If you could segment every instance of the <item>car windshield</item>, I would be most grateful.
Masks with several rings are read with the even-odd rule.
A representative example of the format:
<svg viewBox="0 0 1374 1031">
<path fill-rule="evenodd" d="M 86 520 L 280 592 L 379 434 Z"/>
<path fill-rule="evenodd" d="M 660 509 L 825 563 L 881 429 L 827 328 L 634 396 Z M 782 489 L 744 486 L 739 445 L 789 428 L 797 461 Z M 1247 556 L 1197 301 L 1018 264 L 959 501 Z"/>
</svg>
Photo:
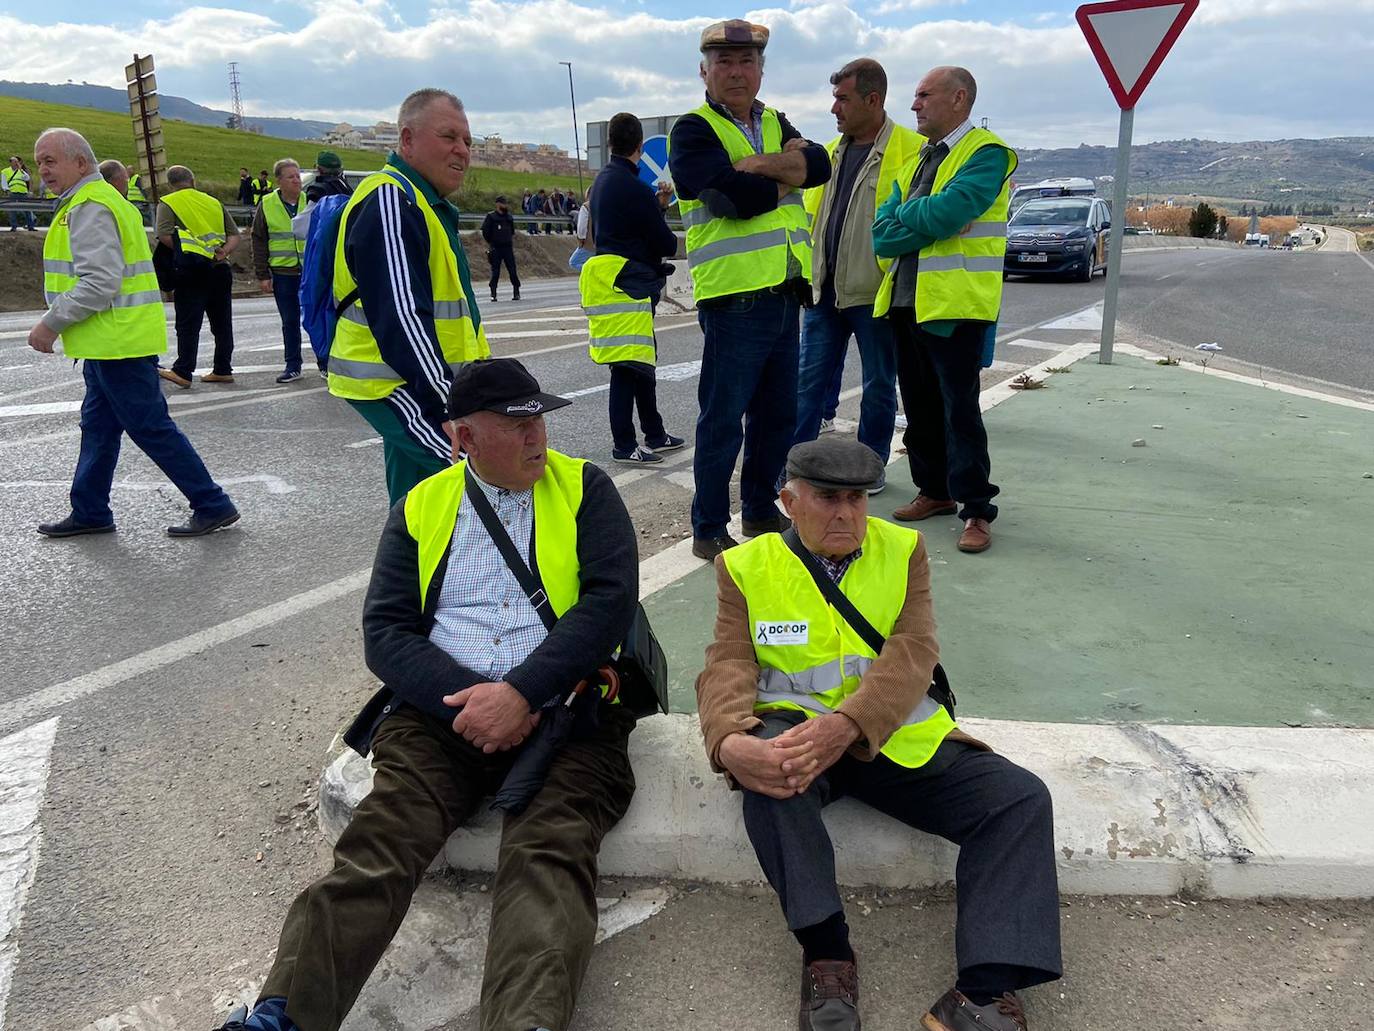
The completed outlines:
<svg viewBox="0 0 1374 1031">
<path fill-rule="evenodd" d="M 1086 223 L 1090 206 L 1088 202 L 1069 200 L 1055 201 L 1035 201 L 1027 203 L 1017 210 L 1009 224 L 1018 226 L 1029 225 L 1076 224 Z"/>
</svg>

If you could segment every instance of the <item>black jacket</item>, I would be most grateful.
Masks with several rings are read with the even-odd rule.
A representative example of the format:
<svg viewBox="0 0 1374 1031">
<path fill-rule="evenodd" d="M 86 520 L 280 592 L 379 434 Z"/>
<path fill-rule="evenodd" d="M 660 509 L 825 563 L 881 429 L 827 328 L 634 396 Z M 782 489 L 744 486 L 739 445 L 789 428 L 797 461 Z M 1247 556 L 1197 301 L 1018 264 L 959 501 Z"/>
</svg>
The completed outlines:
<svg viewBox="0 0 1374 1031">
<path fill-rule="evenodd" d="M 480 231 L 485 242 L 492 248 L 506 249 L 512 246 L 515 233 L 515 226 L 512 215 L 508 211 L 504 213 L 493 210 L 486 215 Z"/>
<path fill-rule="evenodd" d="M 593 231 L 597 253 L 618 255 L 656 269 L 662 260 L 673 257 L 678 248 L 678 239 L 666 223 L 653 189 L 639 177 L 636 167 L 626 158 L 613 155 L 598 173 L 590 193 L 589 204 L 596 217 Z"/>
<path fill-rule="evenodd" d="M 407 531 L 403 499 L 393 507 L 380 540 L 363 611 L 365 659 L 370 670 L 386 685 L 367 703 L 345 735 L 345 743 L 366 756 L 374 729 L 400 705 L 408 705 L 448 725 L 458 712 L 443 703 L 442 697 L 486 680 L 486 676 L 467 668 L 429 639 L 449 559 L 446 551 L 435 571 L 424 607 L 420 604 L 417 544 Z M 588 462 L 584 467 L 582 504 L 576 519 L 581 591 L 578 602 L 562 615 L 545 640 L 505 677 L 528 701 L 533 711 L 571 691 L 577 682 L 606 662 L 627 633 L 638 599 L 637 537 L 624 503 L 606 472 Z M 538 573 L 538 558 L 531 540 L 530 565 Z"/>
</svg>

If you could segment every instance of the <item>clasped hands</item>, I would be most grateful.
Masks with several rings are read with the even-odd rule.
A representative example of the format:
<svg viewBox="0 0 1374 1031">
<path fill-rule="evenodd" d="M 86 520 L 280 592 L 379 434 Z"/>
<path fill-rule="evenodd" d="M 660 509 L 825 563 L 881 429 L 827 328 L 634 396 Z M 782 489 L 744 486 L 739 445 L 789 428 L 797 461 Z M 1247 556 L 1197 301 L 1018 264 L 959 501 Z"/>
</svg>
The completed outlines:
<svg viewBox="0 0 1374 1031">
<path fill-rule="evenodd" d="M 785 799 L 805 792 L 817 776 L 833 765 L 860 736 L 859 726 L 842 713 L 831 713 L 801 722 L 777 737 L 766 739 L 742 732 L 730 735 L 722 741 L 719 751 L 720 762 L 742 788 L 777 799 Z"/>
<path fill-rule="evenodd" d="M 510 750 L 523 742 L 540 723 L 540 712 L 530 712 L 528 701 L 509 682 L 482 682 L 444 697 L 442 702 L 452 707 L 462 707 L 452 724 L 454 732 L 487 754 Z"/>
</svg>

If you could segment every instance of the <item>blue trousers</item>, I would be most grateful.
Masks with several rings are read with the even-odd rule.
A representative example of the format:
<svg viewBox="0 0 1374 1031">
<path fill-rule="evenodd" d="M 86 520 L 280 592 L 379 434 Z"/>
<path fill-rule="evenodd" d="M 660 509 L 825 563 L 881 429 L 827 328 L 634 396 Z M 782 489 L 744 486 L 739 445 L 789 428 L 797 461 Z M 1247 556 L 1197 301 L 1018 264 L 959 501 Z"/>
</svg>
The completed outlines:
<svg viewBox="0 0 1374 1031">
<path fill-rule="evenodd" d="M 897 409 L 896 376 L 896 355 L 889 320 L 872 316 L 872 306 L 836 307 L 833 286 L 826 284 L 819 304 L 806 311 L 802 319 L 796 428 L 793 444 L 815 439 L 838 371 L 842 369 L 850 336 L 857 340 L 862 365 L 863 385 L 857 439 L 877 453 L 884 463 L 888 460 Z"/>
<path fill-rule="evenodd" d="M 302 348 L 301 309 L 299 293 L 300 275 L 287 275 L 271 272 L 271 279 L 274 298 L 281 318 L 286 372 L 300 372 L 302 368 Z"/>
<path fill-rule="evenodd" d="M 72 514 L 78 523 L 95 527 L 113 523 L 109 497 L 124 432 L 154 462 L 189 501 L 193 512 L 210 516 L 226 513 L 233 504 L 220 486 L 214 482 L 198 453 L 172 420 L 160 386 L 156 356 L 110 360 L 84 360 L 82 369 L 86 387 L 80 418 L 81 436 L 80 453 L 70 495 Z"/>
<path fill-rule="evenodd" d="M 695 491 L 692 507 L 693 534 L 700 539 L 723 535 L 730 517 L 730 480 L 743 444 L 740 494 L 744 519 L 762 521 L 776 515 L 776 483 L 782 471 L 796 424 L 799 335 L 799 304 L 794 296 L 764 291 L 731 296 L 699 307 L 699 321 L 705 337 L 698 394 L 700 411 L 696 425 L 694 465 Z"/>
<path fill-rule="evenodd" d="M 960 972 L 987 965 L 1015 968 L 1013 991 L 1062 976 L 1058 894 L 1051 797 L 1041 779 L 998 754 L 947 739 L 924 766 L 911 770 L 880 755 L 869 763 L 846 754 L 814 781 L 805 793 L 781 800 L 743 790 L 743 821 L 763 871 L 777 894 L 790 930 L 812 926 L 844 910 L 835 879 L 834 847 L 821 813 L 826 804 L 848 795 L 916 829 L 941 836 L 959 846 L 955 877 L 957 891 L 956 958 Z M 796 713 L 766 713 L 763 726 L 753 733 L 766 738 L 776 737 L 803 718 Z"/>
</svg>

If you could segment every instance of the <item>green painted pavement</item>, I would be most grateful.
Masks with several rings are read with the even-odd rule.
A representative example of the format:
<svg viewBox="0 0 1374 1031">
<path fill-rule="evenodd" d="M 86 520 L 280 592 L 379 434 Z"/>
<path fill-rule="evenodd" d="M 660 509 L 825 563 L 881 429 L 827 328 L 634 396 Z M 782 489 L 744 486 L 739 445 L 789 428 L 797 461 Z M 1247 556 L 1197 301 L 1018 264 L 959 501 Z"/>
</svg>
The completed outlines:
<svg viewBox="0 0 1374 1031">
<path fill-rule="evenodd" d="M 964 715 L 1057 722 L 1161 722 L 1224 725 L 1374 725 L 1374 478 L 1374 413 L 1122 356 L 1111 367 L 1081 360 L 1040 390 L 1014 396 L 986 414 L 995 478 L 1003 490 L 992 551 L 965 556 L 954 547 L 959 525 L 951 516 L 918 524 L 930 547 L 942 653 Z M 675 709 L 694 710 L 693 684 L 714 624 L 714 577 L 706 565 L 653 595 L 646 605 L 670 658 Z M 889 487 L 872 505 L 873 514 L 886 517 L 913 494 L 903 461 L 889 468 Z"/>
</svg>

